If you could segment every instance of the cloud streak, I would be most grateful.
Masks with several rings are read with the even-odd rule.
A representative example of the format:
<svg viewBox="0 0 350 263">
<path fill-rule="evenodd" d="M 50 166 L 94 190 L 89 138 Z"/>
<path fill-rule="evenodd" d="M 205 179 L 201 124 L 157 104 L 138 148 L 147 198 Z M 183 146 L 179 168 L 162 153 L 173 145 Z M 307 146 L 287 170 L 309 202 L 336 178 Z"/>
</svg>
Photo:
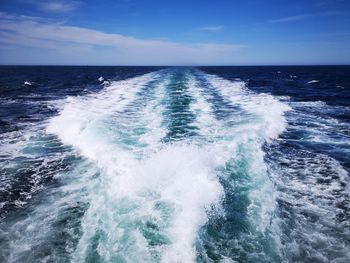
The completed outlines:
<svg viewBox="0 0 350 263">
<path fill-rule="evenodd" d="M 32 19 L 20 16 L 11 15 L 4 13 L 0 13 L 0 44 L 24 47 L 40 48 L 44 52 L 48 49 L 57 53 L 65 54 L 68 58 L 71 54 L 72 60 L 68 60 L 70 64 L 81 64 L 93 60 L 98 64 L 147 64 L 151 65 L 160 64 L 214 64 L 219 62 L 234 63 L 234 55 L 237 50 L 243 47 L 243 45 L 210 43 L 183 43 L 159 40 L 145 39 L 141 39 L 120 34 L 108 33 L 87 28 L 60 24 L 38 19 Z"/>
<path fill-rule="evenodd" d="M 281 18 L 268 21 L 268 23 L 273 24 L 274 24 L 297 21 L 309 19 L 321 17 L 335 16 L 349 14 L 349 12 L 331 11 L 327 11 L 329 12 L 325 12 L 310 14 L 302 14 L 291 16 Z"/>
<path fill-rule="evenodd" d="M 208 26 L 205 26 L 200 28 L 200 30 L 205 31 L 210 31 L 214 32 L 216 31 L 220 31 L 224 29 L 224 26 L 222 25 L 212 25 Z"/>
<path fill-rule="evenodd" d="M 298 15 L 286 17 L 273 20 L 271 20 L 268 22 L 274 24 L 277 23 L 281 23 L 295 21 L 307 19 L 312 17 L 314 16 L 309 14 L 306 14 L 302 15 Z"/>
<path fill-rule="evenodd" d="M 76 1 L 66 2 L 52 1 L 54 2 L 51 1 L 47 2 L 43 2 L 40 4 L 40 8 L 46 11 L 56 13 L 65 13 L 74 11 L 80 4 L 80 2 Z"/>
<path fill-rule="evenodd" d="M 34 0 L 21 0 L 24 2 L 28 4 L 32 5 L 41 10 L 45 12 L 52 13 L 69 13 L 75 10 L 81 5 L 80 1 L 59 0 L 40 0 L 42 1 Z"/>
</svg>

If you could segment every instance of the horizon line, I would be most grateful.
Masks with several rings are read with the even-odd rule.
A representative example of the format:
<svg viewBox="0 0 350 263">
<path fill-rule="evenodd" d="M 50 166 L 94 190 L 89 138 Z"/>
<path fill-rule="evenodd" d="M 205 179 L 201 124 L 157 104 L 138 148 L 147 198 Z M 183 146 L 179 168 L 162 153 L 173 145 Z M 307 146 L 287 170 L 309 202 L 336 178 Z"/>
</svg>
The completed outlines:
<svg viewBox="0 0 350 263">
<path fill-rule="evenodd" d="M 238 64 L 234 65 L 200 65 L 148 65 L 144 64 L 136 65 L 138 64 L 132 65 L 119 65 L 105 64 L 107 65 L 99 64 L 0 64 L 0 67 L 13 66 L 59 66 L 88 67 L 255 67 L 259 66 L 263 67 L 286 66 L 350 66 L 350 62 L 349 64 L 250 64 L 242 65 Z"/>
</svg>

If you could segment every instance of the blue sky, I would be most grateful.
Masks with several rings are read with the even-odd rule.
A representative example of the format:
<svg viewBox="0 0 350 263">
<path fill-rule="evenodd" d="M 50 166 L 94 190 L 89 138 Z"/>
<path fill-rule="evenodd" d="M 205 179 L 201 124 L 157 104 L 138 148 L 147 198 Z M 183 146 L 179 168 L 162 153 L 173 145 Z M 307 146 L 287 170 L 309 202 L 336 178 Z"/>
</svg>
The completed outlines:
<svg viewBox="0 0 350 263">
<path fill-rule="evenodd" d="M 87 65 L 255 65 L 310 64 L 350 64 L 350 0 L 243 0 L 213 1 L 205 0 L 197 1 L 119 0 L 79 0 L 75 1 L 61 0 L 0 0 L 0 64 L 44 64 Z"/>
</svg>

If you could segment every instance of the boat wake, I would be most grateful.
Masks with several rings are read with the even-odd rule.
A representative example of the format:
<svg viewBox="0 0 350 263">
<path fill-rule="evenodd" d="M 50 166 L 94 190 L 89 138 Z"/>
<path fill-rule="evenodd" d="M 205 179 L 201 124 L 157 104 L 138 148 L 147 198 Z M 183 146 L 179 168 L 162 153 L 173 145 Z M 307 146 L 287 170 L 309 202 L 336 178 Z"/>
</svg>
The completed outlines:
<svg viewBox="0 0 350 263">
<path fill-rule="evenodd" d="M 282 193 L 280 168 L 275 166 L 277 154 L 266 157 L 266 148 L 273 149 L 287 126 L 286 113 L 292 110 L 289 105 L 268 94 L 260 94 L 250 91 L 242 80 L 231 81 L 193 69 L 171 68 L 120 81 L 112 81 L 99 92 L 69 98 L 59 103 L 57 114 L 45 123 L 45 133 L 69 148 L 64 156 L 73 160 L 70 169 L 60 171 L 55 177 L 60 183 L 50 193 L 45 202 L 35 206 L 25 220 L 13 222 L 4 235 L 8 240 L 5 247 L 8 259 L 13 262 L 30 260 L 88 262 L 209 262 L 213 261 L 278 262 L 291 259 L 286 254 L 285 233 L 280 206 L 289 190 Z M 302 183 L 293 179 L 289 179 L 289 185 Z"/>
</svg>

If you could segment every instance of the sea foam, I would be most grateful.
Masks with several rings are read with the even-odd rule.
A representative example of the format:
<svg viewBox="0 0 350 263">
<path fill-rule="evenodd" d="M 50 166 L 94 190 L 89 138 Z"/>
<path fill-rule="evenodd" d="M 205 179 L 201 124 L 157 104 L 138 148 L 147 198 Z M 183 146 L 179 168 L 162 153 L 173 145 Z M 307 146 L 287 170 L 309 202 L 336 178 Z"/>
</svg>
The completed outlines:
<svg viewBox="0 0 350 263">
<path fill-rule="evenodd" d="M 255 175 L 253 181 L 263 187 L 252 189 L 250 193 L 252 202 L 249 210 L 253 215 L 259 209 L 259 224 L 264 232 L 268 224 L 270 211 L 264 211 L 263 202 L 271 203 L 271 196 L 267 177 L 261 149 L 262 143 L 276 138 L 284 129 L 286 124 L 282 114 L 289 108 L 268 95 L 259 95 L 247 92 L 242 82 L 230 82 L 213 76 L 205 75 L 209 82 L 232 104 L 238 104 L 244 111 L 255 118 L 249 121 L 241 118 L 238 126 L 232 125 L 233 118 L 225 121 L 216 118 L 207 94 L 202 90 L 189 70 L 185 75 L 182 84 L 187 86 L 180 95 L 169 95 L 169 81 L 173 81 L 172 70 L 148 74 L 143 76 L 123 81 L 114 82 L 99 93 L 67 99 L 58 115 L 49 121 L 47 131 L 56 135 L 66 144 L 73 146 L 75 150 L 95 165 L 99 175 L 91 183 L 89 198 L 89 207 L 82 219 L 82 234 L 72 259 L 77 262 L 101 258 L 108 261 L 116 261 L 120 260 L 144 262 L 160 261 L 167 262 L 195 262 L 197 253 L 196 247 L 199 229 L 209 221 L 211 209 L 219 207 L 225 192 L 219 178 L 223 176 L 220 172 L 230 160 L 237 158 L 242 144 L 247 144 L 249 150 L 256 160 L 247 171 Z M 166 143 L 162 140 L 166 134 L 167 126 L 164 121 L 166 110 L 177 96 L 188 96 L 192 98 L 189 109 L 195 116 L 194 124 L 198 131 L 198 135 L 178 141 Z M 172 115 L 175 119 L 182 115 Z"/>
</svg>

